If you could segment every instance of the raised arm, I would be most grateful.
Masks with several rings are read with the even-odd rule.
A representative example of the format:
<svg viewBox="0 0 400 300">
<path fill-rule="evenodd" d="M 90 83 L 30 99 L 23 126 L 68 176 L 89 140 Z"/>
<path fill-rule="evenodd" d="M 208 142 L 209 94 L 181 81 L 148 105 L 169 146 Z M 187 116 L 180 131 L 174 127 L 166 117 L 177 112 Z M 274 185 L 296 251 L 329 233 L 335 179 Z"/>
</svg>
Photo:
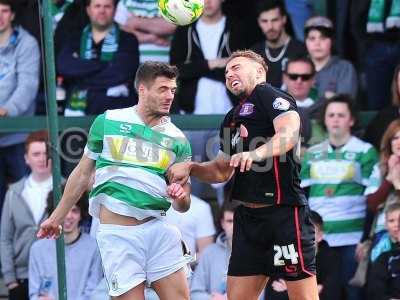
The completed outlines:
<svg viewBox="0 0 400 300">
<path fill-rule="evenodd" d="M 95 165 L 95 161 L 84 155 L 77 166 L 72 172 L 67 181 L 63 195 L 59 203 L 54 211 L 47 220 L 45 220 L 41 225 L 37 237 L 39 238 L 52 237 L 57 238 L 61 233 L 60 227 L 65 217 L 71 209 L 77 202 L 81 196 L 87 189 L 89 185 L 92 172 L 94 171 Z"/>
</svg>

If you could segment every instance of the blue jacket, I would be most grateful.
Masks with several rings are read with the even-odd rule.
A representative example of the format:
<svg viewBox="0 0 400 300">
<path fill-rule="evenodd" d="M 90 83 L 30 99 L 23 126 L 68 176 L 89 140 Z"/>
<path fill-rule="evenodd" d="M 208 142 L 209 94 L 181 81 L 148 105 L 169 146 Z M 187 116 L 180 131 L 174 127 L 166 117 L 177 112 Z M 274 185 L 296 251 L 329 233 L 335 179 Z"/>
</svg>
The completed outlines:
<svg viewBox="0 0 400 300">
<path fill-rule="evenodd" d="M 35 100 L 38 90 L 39 78 L 40 53 L 36 39 L 21 27 L 16 27 L 8 42 L 4 45 L 0 47 L 0 107 L 5 108 L 8 112 L 8 116 L 12 117 L 21 116 L 29 116 L 34 114 L 35 106 Z M 0 134 L 0 147 L 3 147 L 21 143 L 25 140 L 27 134 Z"/>
</svg>

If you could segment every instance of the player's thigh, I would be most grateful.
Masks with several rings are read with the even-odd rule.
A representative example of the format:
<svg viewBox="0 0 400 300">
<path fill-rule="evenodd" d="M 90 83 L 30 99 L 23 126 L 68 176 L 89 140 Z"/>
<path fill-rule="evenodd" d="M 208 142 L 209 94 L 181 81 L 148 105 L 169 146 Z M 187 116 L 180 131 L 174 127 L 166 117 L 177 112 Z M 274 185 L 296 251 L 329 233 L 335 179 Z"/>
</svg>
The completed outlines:
<svg viewBox="0 0 400 300">
<path fill-rule="evenodd" d="M 229 300 L 244 300 L 242 299 L 251 300 L 257 300 L 268 281 L 268 277 L 261 275 L 255 275 L 251 276 L 228 276 L 227 281 L 227 292 Z"/>
<path fill-rule="evenodd" d="M 114 300 L 145 300 L 144 293 L 145 286 L 144 283 L 142 283 L 137 286 L 131 289 L 125 293 L 119 296 L 113 297 L 111 298 Z"/>
<path fill-rule="evenodd" d="M 317 285 L 316 276 L 312 276 L 307 278 L 299 280 L 293 281 L 286 281 L 289 297 L 290 300 L 318 300 L 319 298 Z"/>
<path fill-rule="evenodd" d="M 189 289 L 187 280 L 186 273 L 182 267 L 181 269 L 175 272 L 152 283 L 152 286 L 161 300 L 189 300 Z"/>
</svg>

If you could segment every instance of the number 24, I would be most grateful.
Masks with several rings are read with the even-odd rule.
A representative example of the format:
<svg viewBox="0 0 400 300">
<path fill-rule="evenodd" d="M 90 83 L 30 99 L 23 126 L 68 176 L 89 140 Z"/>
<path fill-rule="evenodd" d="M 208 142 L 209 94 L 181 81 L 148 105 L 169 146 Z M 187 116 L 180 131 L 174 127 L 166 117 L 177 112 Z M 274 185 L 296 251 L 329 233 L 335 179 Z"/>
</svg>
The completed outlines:
<svg viewBox="0 0 400 300">
<path fill-rule="evenodd" d="M 298 264 L 298 258 L 299 256 L 295 249 L 294 245 L 292 244 L 291 244 L 286 246 L 282 246 L 274 245 L 274 249 L 275 253 L 274 258 L 274 265 L 277 266 L 281 266 L 285 265 L 285 261 L 281 259 L 282 257 L 287 260 L 291 259 L 291 264 L 296 265 L 294 264 Z"/>
</svg>

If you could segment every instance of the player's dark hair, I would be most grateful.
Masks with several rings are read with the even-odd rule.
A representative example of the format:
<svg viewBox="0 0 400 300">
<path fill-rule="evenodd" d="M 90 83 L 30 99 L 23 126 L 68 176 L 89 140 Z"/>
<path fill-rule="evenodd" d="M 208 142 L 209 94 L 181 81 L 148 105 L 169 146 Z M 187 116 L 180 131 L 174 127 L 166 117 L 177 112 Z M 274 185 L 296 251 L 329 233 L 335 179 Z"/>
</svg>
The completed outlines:
<svg viewBox="0 0 400 300">
<path fill-rule="evenodd" d="M 310 220 L 314 226 L 323 227 L 323 220 L 320 214 L 319 214 L 315 211 L 311 210 L 309 215 L 310 219 Z"/>
<path fill-rule="evenodd" d="M 244 57 L 249 59 L 261 65 L 264 69 L 267 74 L 268 72 L 268 67 L 265 61 L 262 56 L 258 54 L 251 50 L 237 50 L 232 53 L 228 59 L 227 63 L 228 63 L 232 60 L 238 57 Z"/>
<path fill-rule="evenodd" d="M 257 17 L 260 16 L 261 13 L 278 8 L 280 12 L 281 16 L 287 16 L 287 12 L 284 4 L 282 0 L 270 0 L 268 1 L 258 1 L 258 3 L 256 7 L 256 13 Z"/>
<path fill-rule="evenodd" d="M 12 12 L 15 13 L 17 9 L 16 2 L 15 0 L 0 0 L 0 4 L 7 6 L 9 6 Z"/>
<path fill-rule="evenodd" d="M 150 61 L 147 61 L 141 65 L 137 70 L 135 78 L 135 82 L 134 82 L 136 90 L 138 90 L 139 85 L 142 83 L 148 87 L 154 82 L 157 77 L 166 77 L 170 79 L 174 79 L 178 77 L 178 70 L 176 66 L 172 66 L 166 63 Z"/>
<path fill-rule="evenodd" d="M 301 62 L 305 63 L 309 65 L 311 69 L 311 73 L 314 75 L 316 72 L 315 66 L 313 62 L 309 57 L 301 55 L 297 56 L 294 56 L 289 58 L 287 62 L 285 63 L 284 68 L 284 73 L 287 73 L 289 66 L 289 64 L 297 62 Z"/>
<path fill-rule="evenodd" d="M 85 219 L 87 219 L 89 215 L 88 212 L 88 201 L 89 197 L 87 192 L 84 192 L 76 204 L 79 209 L 80 209 L 81 217 L 80 223 Z M 53 200 L 53 190 L 49 192 L 47 199 L 46 213 L 49 215 L 53 212 L 55 208 Z M 62 189 L 62 194 L 64 191 L 65 186 L 63 184 Z"/>
<path fill-rule="evenodd" d="M 327 100 L 325 102 L 321 110 L 320 119 L 320 123 L 326 131 L 325 121 L 325 117 L 326 111 L 328 107 L 331 103 L 342 103 L 346 105 L 348 107 L 350 114 L 354 121 L 353 129 L 357 127 L 357 110 L 354 101 L 350 95 L 346 94 L 338 94 Z"/>
</svg>

